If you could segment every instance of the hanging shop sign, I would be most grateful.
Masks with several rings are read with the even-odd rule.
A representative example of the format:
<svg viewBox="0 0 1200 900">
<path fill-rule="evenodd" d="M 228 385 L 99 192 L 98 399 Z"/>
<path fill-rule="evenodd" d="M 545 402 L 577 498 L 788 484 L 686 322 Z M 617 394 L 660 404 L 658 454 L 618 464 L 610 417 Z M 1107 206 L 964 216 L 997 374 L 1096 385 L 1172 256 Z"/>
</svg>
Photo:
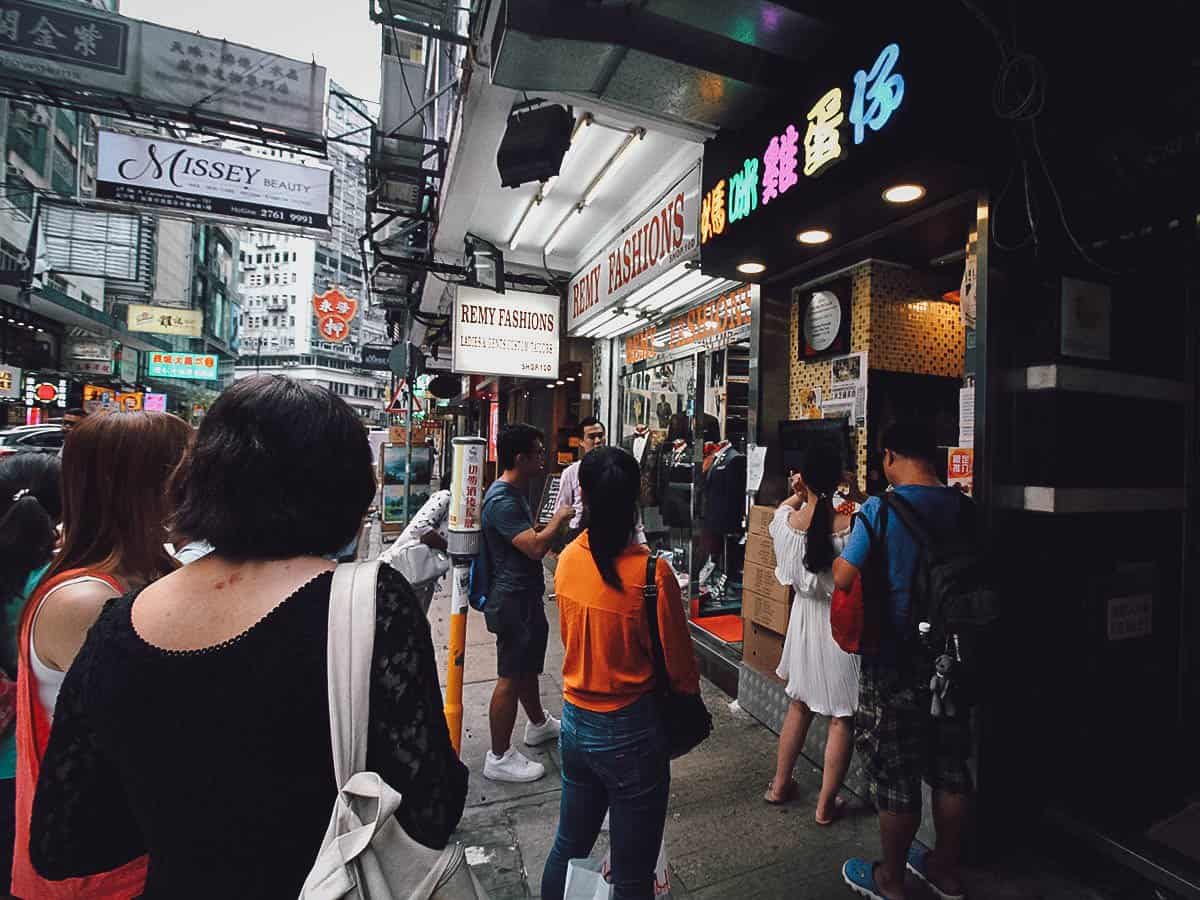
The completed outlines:
<svg viewBox="0 0 1200 900">
<path fill-rule="evenodd" d="M 81 374 L 107 376 L 112 376 L 115 347 L 114 341 L 103 339 L 79 338 L 69 338 L 65 347 L 65 364 L 69 370 Z"/>
<path fill-rule="evenodd" d="M 143 332 L 174 336 L 199 338 L 202 334 L 203 310 L 133 304 L 129 304 L 127 312 L 127 324 L 130 331 Z"/>
<path fill-rule="evenodd" d="M 856 71 L 846 85 L 833 85 L 797 109 L 795 120 L 770 138 L 759 152 L 744 159 L 733 172 L 720 172 L 703 197 L 700 216 L 700 244 L 721 236 L 765 206 L 782 198 L 804 179 L 819 177 L 869 139 L 869 133 L 882 130 L 901 106 L 905 95 L 905 78 L 899 70 L 900 45 L 893 43 L 883 47 L 869 68 Z"/>
<path fill-rule="evenodd" d="M 89 413 L 109 411 L 117 408 L 117 398 L 118 392 L 113 389 L 90 384 L 83 387 L 83 409 Z"/>
<path fill-rule="evenodd" d="M 357 311 L 358 301 L 348 297 L 339 288 L 332 288 L 324 293 L 313 297 L 313 306 L 317 321 L 318 331 L 322 340 L 333 343 L 342 343 L 350 337 L 350 324 Z"/>
<path fill-rule="evenodd" d="M 54 381 L 39 379 L 36 375 L 30 374 L 25 377 L 24 399 L 26 407 L 45 406 L 56 406 L 62 408 L 67 406 L 67 382 L 65 378 L 60 378 Z"/>
<path fill-rule="evenodd" d="M 150 356 L 147 366 L 147 376 L 154 377 L 216 381 L 218 376 L 218 362 L 217 357 L 210 355 L 178 354 L 155 353 Z"/>
<path fill-rule="evenodd" d="M 241 154 L 202 145 L 102 130 L 99 134 L 96 198 L 158 210 L 169 209 L 202 217 L 211 216 L 258 223 L 274 223 L 320 230 L 329 230 L 332 171 L 327 168 Z"/>
<path fill-rule="evenodd" d="M 0 364 L 0 400 L 12 400 L 21 398 L 21 369 Z"/>
<path fill-rule="evenodd" d="M 139 351 L 126 345 L 121 346 L 118 364 L 118 375 L 121 382 L 132 385 L 137 382 L 139 369 Z"/>
<path fill-rule="evenodd" d="M 177 116 L 186 121 L 242 133 L 269 130 L 274 138 L 323 149 L 323 110 L 326 82 L 325 68 L 233 43 L 93 9 L 24 0 L 4 0 L 0 5 L 0 81 L 44 84 L 59 94 L 84 93 L 91 106 L 165 117 Z"/>
<path fill-rule="evenodd" d="M 639 330 L 625 338 L 625 364 L 630 365 L 668 355 L 689 348 L 719 350 L 749 338 L 752 319 L 752 305 L 755 285 L 742 285 L 706 301 L 663 324 Z"/>
<path fill-rule="evenodd" d="M 143 401 L 143 410 L 150 411 L 165 412 L 167 407 L 167 395 L 162 393 L 145 393 Z"/>
<path fill-rule="evenodd" d="M 376 371 L 386 371 L 390 370 L 389 358 L 392 348 L 385 346 L 372 346 L 368 345 L 363 347 L 361 360 L 363 368 Z"/>
<path fill-rule="evenodd" d="M 145 282 L 150 276 L 154 259 L 152 251 L 146 252 L 142 242 L 143 220 L 139 214 L 107 210 L 87 209 L 44 198 L 39 201 L 41 236 L 39 251 L 47 270 L 59 273 L 103 278 L 107 280 L 129 282 Z"/>
<path fill-rule="evenodd" d="M 570 280 L 567 296 L 567 329 L 571 334 L 581 325 L 679 263 L 698 256 L 699 246 L 697 228 L 701 190 L 700 169 L 697 165 L 651 205 L 649 209 L 615 237 L 593 260 Z"/>
<path fill-rule="evenodd" d="M 453 311 L 453 372 L 461 373 L 518 376 L 541 379 L 557 379 L 559 374 L 559 296 L 511 291 L 501 295 L 487 290 L 458 286 Z"/>
</svg>

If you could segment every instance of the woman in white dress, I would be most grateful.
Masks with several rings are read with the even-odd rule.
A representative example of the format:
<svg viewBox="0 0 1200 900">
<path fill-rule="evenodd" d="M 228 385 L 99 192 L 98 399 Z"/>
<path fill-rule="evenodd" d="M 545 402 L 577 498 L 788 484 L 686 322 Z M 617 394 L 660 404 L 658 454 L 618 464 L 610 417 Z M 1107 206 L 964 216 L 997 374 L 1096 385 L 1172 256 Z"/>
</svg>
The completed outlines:
<svg viewBox="0 0 1200 900">
<path fill-rule="evenodd" d="M 840 810 L 838 795 L 848 769 L 853 747 L 853 715 L 858 703 L 860 659 L 841 650 L 831 635 L 830 604 L 833 589 L 832 564 L 841 551 L 852 524 L 851 516 L 836 512 L 832 497 L 842 477 L 840 459 L 835 449 L 817 446 L 806 454 L 799 474 L 792 475 L 792 495 L 780 506 L 770 527 L 777 559 L 776 579 L 796 589 L 778 675 L 786 682 L 786 692 L 791 701 L 780 736 L 776 773 L 764 799 L 773 805 L 793 800 L 798 789 L 792 774 L 815 714 L 831 717 L 826 745 L 822 787 L 816 810 L 816 822 L 821 825 L 831 824 Z"/>
</svg>

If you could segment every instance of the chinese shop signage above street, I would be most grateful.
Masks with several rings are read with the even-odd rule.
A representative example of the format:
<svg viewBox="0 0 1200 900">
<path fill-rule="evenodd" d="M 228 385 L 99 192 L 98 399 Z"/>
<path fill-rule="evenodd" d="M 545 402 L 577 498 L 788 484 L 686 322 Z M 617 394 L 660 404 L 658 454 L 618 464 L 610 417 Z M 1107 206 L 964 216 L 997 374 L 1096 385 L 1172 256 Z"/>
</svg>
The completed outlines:
<svg viewBox="0 0 1200 900">
<path fill-rule="evenodd" d="M 183 116 L 186 120 L 241 132 L 271 129 L 274 139 L 323 148 L 323 119 L 326 73 L 322 67 L 216 39 L 73 4 L 69 6 L 26 0 L 0 0 L 0 82 L 43 85 L 59 94 L 85 93 L 90 105 L 139 112 L 162 117 Z"/>
<path fill-rule="evenodd" d="M 350 337 L 350 324 L 357 311 L 358 301 L 348 297 L 339 289 L 331 288 L 323 294 L 314 296 L 313 303 L 319 336 L 319 340 L 331 343 L 342 343 Z"/>
<path fill-rule="evenodd" d="M 174 336 L 200 338 L 202 334 L 203 311 L 192 309 L 130 304 L 127 313 L 127 324 L 130 331 L 144 332 Z"/>
<path fill-rule="evenodd" d="M 0 400 L 8 400 L 19 399 L 21 395 L 21 369 L 4 365 L 0 365 Z"/>
<path fill-rule="evenodd" d="M 557 379 L 559 375 L 559 296 L 512 291 L 500 294 L 487 290 L 459 286 L 456 291 L 452 321 L 453 343 L 453 372 L 462 374 L 501 375 L 541 379 Z"/>
<path fill-rule="evenodd" d="M 786 196 L 805 180 L 820 177 L 838 162 L 851 157 L 887 125 L 901 107 L 905 97 L 905 79 L 900 69 L 900 46 L 894 42 L 884 47 L 867 68 L 860 69 L 843 85 L 833 85 L 819 92 L 816 97 L 798 104 L 790 121 L 755 148 L 730 171 L 708 172 L 701 207 L 700 241 L 703 245 L 727 233 L 762 209 Z"/>
<path fill-rule="evenodd" d="M 225 151 L 204 145 L 166 140 L 158 137 L 103 131 L 99 133 L 96 198 L 160 210 L 171 209 L 186 215 L 219 217 L 258 223 L 269 223 L 321 230 L 329 229 L 332 173 L 329 169 Z"/>
<path fill-rule="evenodd" d="M 681 349 L 690 347 L 719 350 L 750 337 L 754 285 L 740 285 L 732 290 L 706 301 L 665 323 L 638 331 L 625 338 L 625 364 L 628 365 L 672 354 Z"/>
<path fill-rule="evenodd" d="M 618 234 L 569 282 L 567 298 L 567 333 L 575 333 L 580 326 L 674 266 L 698 255 L 697 223 L 699 219 L 700 171 L 698 166 L 691 170 L 632 223 Z"/>
<path fill-rule="evenodd" d="M 150 353 L 146 371 L 149 377 L 204 380 L 213 381 L 218 378 L 218 362 L 215 356 L 208 355 Z"/>
</svg>

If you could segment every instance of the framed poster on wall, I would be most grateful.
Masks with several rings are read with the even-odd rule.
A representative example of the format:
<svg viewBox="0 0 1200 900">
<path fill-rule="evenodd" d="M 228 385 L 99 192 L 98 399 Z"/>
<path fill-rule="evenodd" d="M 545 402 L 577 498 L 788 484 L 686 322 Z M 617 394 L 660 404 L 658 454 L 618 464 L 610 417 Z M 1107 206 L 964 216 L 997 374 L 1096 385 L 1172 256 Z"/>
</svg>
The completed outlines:
<svg viewBox="0 0 1200 900">
<path fill-rule="evenodd" d="M 850 350 L 851 324 L 851 283 L 849 278 L 842 278 L 813 289 L 793 289 L 793 301 L 798 309 L 797 348 L 798 359 L 807 361 L 848 354 Z"/>
</svg>

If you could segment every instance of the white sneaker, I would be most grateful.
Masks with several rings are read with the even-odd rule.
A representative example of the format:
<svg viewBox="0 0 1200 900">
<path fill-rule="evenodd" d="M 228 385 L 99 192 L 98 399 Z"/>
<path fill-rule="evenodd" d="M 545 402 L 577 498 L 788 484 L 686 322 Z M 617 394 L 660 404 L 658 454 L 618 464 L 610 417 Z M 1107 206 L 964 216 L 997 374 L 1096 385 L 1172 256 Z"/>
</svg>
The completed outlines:
<svg viewBox="0 0 1200 900">
<path fill-rule="evenodd" d="M 483 774 L 486 779 L 499 782 L 526 783 L 537 781 L 545 775 L 545 767 L 539 763 L 528 759 L 512 747 L 503 756 L 498 757 L 491 751 L 487 751 Z"/>
<path fill-rule="evenodd" d="M 524 741 L 527 746 L 537 746 L 558 739 L 561 733 L 561 721 L 546 712 L 546 719 L 541 725 L 535 726 L 531 722 L 527 722 L 525 730 Z"/>
</svg>

